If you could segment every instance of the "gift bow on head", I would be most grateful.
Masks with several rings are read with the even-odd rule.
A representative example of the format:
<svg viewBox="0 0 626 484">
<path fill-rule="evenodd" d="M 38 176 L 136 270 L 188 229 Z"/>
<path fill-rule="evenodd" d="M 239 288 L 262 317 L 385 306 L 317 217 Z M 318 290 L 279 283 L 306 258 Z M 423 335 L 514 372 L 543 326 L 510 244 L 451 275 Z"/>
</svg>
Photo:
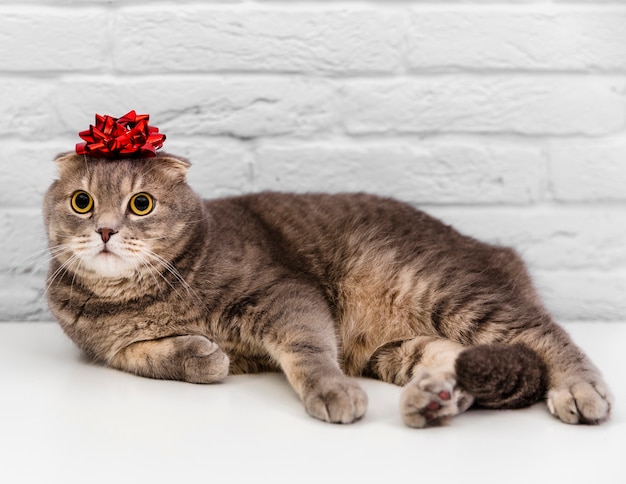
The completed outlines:
<svg viewBox="0 0 626 484">
<path fill-rule="evenodd" d="M 107 158 L 111 159 L 133 157 L 152 157 L 156 155 L 156 150 L 162 147 L 166 136 L 159 133 L 159 128 L 148 126 L 149 114 L 138 114 L 133 110 L 118 119 L 107 115 L 101 116 L 96 113 L 96 125 L 90 125 L 89 129 L 78 134 L 85 142 L 76 144 L 76 153 L 83 154 L 98 158 Z"/>
</svg>

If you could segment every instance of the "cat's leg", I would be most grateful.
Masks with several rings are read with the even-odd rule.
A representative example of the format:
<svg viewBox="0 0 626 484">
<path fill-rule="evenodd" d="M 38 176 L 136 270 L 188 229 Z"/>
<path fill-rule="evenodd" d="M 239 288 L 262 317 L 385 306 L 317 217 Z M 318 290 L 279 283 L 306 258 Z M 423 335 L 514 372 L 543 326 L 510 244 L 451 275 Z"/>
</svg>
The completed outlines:
<svg viewBox="0 0 626 484">
<path fill-rule="evenodd" d="M 342 372 L 338 360 L 338 346 L 335 325 L 326 301 L 317 291 L 299 282 L 293 282 L 281 291 L 274 287 L 281 295 L 281 304 L 278 312 L 268 311 L 263 319 L 256 322 L 254 331 L 263 335 L 263 342 L 267 351 L 278 363 L 303 403 L 308 414 L 323 421 L 337 423 L 351 423 L 359 419 L 365 414 L 367 406 L 367 396 L 357 383 Z"/>
<path fill-rule="evenodd" d="M 550 412 L 564 422 L 572 424 L 598 424 L 608 419 L 611 410 L 612 396 L 599 371 L 589 359 L 573 342 L 567 333 L 545 315 L 537 325 L 521 332 L 513 338 L 513 342 L 520 342 L 533 349 L 546 363 L 548 374 L 548 383 L 547 404 Z"/>
<path fill-rule="evenodd" d="M 391 383 L 404 386 L 400 404 L 401 413 L 405 424 L 411 427 L 420 428 L 442 424 L 454 416 L 467 410 L 473 403 L 473 396 L 458 385 L 455 370 L 455 363 L 458 356 L 465 348 L 460 344 L 444 339 L 427 336 L 422 336 L 408 340 L 390 343 L 378 349 L 370 360 L 365 373 Z"/>
<path fill-rule="evenodd" d="M 314 343 L 307 343 L 311 349 L 295 350 L 287 350 L 280 358 L 280 364 L 291 385 L 299 396 L 308 414 L 318 419 L 333 423 L 352 423 L 358 420 L 365 414 L 367 407 L 367 395 L 354 380 L 344 375 L 337 362 L 326 354 L 311 354 L 318 351 Z"/>
<path fill-rule="evenodd" d="M 150 378 L 179 380 L 194 383 L 213 383 L 221 381 L 228 375 L 229 359 L 214 342 L 201 335 L 183 335 L 143 341 L 133 343 L 117 351 L 109 362 L 109 366 L 125 371 Z"/>
</svg>

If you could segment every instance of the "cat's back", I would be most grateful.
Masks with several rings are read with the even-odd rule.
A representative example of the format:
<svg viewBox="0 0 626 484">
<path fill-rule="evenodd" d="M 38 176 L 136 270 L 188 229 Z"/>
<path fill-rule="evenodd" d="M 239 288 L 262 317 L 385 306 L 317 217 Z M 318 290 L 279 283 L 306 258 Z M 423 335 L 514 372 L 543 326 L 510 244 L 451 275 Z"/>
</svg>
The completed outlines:
<svg viewBox="0 0 626 484">
<path fill-rule="evenodd" d="M 423 212 L 395 199 L 360 193 L 334 194 L 300 194 L 273 192 L 264 192 L 236 197 L 205 201 L 207 211 L 211 217 L 222 244 L 230 247 L 255 246 L 289 266 L 308 270 L 321 277 L 335 277 L 347 271 L 359 261 L 371 264 L 382 258 L 401 265 L 418 256 L 428 258 L 439 257 L 450 251 L 464 250 L 477 242 L 461 235 L 452 228 Z"/>
<path fill-rule="evenodd" d="M 257 250 L 255 256 L 283 264 L 299 272 L 305 271 L 314 275 L 324 284 L 354 278 L 356 274 L 380 271 L 385 273 L 385 279 L 403 269 L 418 272 L 432 279 L 445 280 L 452 274 L 465 274 L 474 283 L 476 278 L 492 281 L 500 280 L 503 273 L 512 272 L 525 281 L 527 277 L 525 269 L 513 250 L 485 243 L 460 233 L 450 226 L 408 204 L 392 198 L 362 193 L 328 194 L 300 194 L 273 192 L 264 192 L 205 202 L 208 211 L 218 223 L 216 231 L 224 244 L 241 251 L 244 246 L 254 246 Z"/>
<path fill-rule="evenodd" d="M 372 239 L 382 237 L 389 240 L 399 237 L 414 236 L 426 242 L 435 241 L 441 238 L 450 238 L 458 235 L 452 228 L 410 205 L 392 198 L 362 193 L 325 194 L 321 193 L 299 194 L 275 192 L 263 192 L 236 197 L 205 201 L 208 211 L 218 218 L 228 217 L 220 223 L 237 226 L 242 230 L 253 228 L 262 228 L 295 243 L 299 242 L 330 241 L 339 242 L 347 237 L 355 237 Z"/>
</svg>

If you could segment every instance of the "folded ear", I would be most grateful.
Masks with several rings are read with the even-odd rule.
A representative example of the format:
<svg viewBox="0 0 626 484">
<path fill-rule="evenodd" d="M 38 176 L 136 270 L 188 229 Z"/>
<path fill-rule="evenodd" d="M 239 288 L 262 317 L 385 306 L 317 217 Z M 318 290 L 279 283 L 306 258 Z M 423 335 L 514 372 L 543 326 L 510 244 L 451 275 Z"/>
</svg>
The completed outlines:
<svg viewBox="0 0 626 484">
<path fill-rule="evenodd" d="M 186 158 L 166 153 L 159 153 L 156 157 L 149 159 L 158 164 L 162 171 L 166 174 L 176 179 L 183 181 L 186 179 L 186 175 L 191 165 L 191 164 Z"/>
<path fill-rule="evenodd" d="M 79 155 L 72 151 L 58 154 L 54 160 L 57 165 L 58 170 L 61 176 L 72 173 L 76 173 L 77 170 L 85 163 L 83 155 Z"/>
<path fill-rule="evenodd" d="M 145 162 L 150 163 L 155 163 L 164 174 L 181 181 L 185 181 L 187 173 L 192 164 L 186 159 L 175 155 L 171 155 L 167 153 L 160 153 L 156 156 L 151 158 L 144 158 Z M 58 155 L 55 159 L 60 175 L 65 176 L 75 173 L 86 163 L 85 155 L 79 155 L 74 152 L 66 152 Z"/>
</svg>

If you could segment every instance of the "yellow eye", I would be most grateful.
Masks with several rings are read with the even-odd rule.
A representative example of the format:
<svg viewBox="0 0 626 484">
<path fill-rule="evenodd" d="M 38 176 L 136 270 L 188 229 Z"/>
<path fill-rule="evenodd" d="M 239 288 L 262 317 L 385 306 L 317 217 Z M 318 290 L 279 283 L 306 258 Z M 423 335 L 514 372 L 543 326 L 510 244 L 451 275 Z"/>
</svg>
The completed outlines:
<svg viewBox="0 0 626 484">
<path fill-rule="evenodd" d="M 74 211 L 80 214 L 85 214 L 92 210 L 93 206 L 93 198 L 87 192 L 83 191 L 76 191 L 72 196 L 71 201 L 71 205 Z"/>
<path fill-rule="evenodd" d="M 154 201 L 151 195 L 142 191 L 141 193 L 135 194 L 131 199 L 129 203 L 129 208 L 131 212 L 137 215 L 142 216 L 146 215 L 152 211 L 154 206 Z"/>
</svg>

